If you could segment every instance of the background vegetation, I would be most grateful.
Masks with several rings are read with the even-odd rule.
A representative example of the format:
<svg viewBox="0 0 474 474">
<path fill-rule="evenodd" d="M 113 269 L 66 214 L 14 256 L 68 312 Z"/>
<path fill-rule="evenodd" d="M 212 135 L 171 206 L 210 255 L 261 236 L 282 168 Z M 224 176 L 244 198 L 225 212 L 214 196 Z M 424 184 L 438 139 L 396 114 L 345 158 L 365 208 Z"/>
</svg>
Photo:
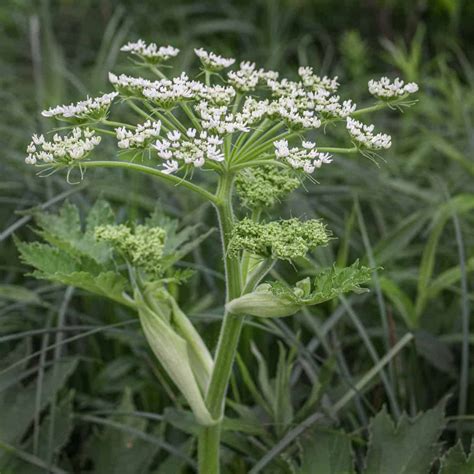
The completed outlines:
<svg viewBox="0 0 474 474">
<path fill-rule="evenodd" d="M 42 130 L 41 109 L 110 90 L 107 80 L 108 70 L 126 70 L 126 60 L 118 61 L 120 45 L 137 37 L 182 48 L 181 67 L 196 68 L 192 48 L 202 46 L 295 76 L 297 64 L 309 64 L 323 74 L 338 75 L 354 99 L 366 97 L 367 80 L 387 73 L 420 83 L 419 103 L 400 118 L 389 112 L 380 112 L 380 126 L 393 135 L 394 145 L 379 168 L 364 158 L 339 158 L 319 174 L 320 184 L 310 184 L 277 211 L 284 215 L 323 217 L 338 237 L 329 248 L 313 253 L 312 262 L 330 264 L 335 258 L 340 264 L 358 259 L 383 269 L 375 273 L 371 293 L 343 299 L 291 318 L 264 323 L 248 320 L 231 389 L 224 455 L 227 473 L 264 472 L 349 473 L 352 449 L 357 471 L 380 473 L 417 472 L 472 473 L 474 460 L 466 461 L 461 448 L 468 450 L 474 425 L 472 390 L 474 378 L 469 356 L 474 339 L 469 323 L 473 298 L 474 242 L 474 70 L 473 65 L 474 3 L 466 0 L 339 0 L 303 0 L 167 1 L 59 0 L 53 1 L 5 0 L 0 3 L 0 145 L 2 154 L 0 164 L 0 473 L 58 472 L 123 474 L 192 472 L 193 443 L 189 436 L 196 428 L 185 411 L 170 408 L 181 401 L 150 353 L 134 316 L 113 304 L 69 288 L 33 280 L 18 259 L 13 236 L 25 241 L 35 238 L 30 225 L 37 209 L 55 209 L 66 199 L 78 204 L 85 213 L 99 196 L 108 199 L 121 214 L 132 219 L 147 215 L 157 204 L 187 223 L 203 222 L 203 230 L 214 225 L 212 210 L 193 201 L 186 193 L 139 176 L 111 170 L 95 170 L 73 187 L 60 174 L 42 180 L 23 161 L 31 133 Z M 215 251 L 217 239 L 211 235 L 186 264 L 200 271 L 180 293 L 179 303 L 201 327 L 212 347 L 223 305 L 221 262 Z M 280 265 L 275 272 L 291 281 L 294 269 Z M 400 351 L 395 350 L 409 330 L 416 337 Z M 313 266 L 301 261 L 302 268 L 311 273 Z M 387 414 L 399 425 L 396 432 Z"/>
</svg>

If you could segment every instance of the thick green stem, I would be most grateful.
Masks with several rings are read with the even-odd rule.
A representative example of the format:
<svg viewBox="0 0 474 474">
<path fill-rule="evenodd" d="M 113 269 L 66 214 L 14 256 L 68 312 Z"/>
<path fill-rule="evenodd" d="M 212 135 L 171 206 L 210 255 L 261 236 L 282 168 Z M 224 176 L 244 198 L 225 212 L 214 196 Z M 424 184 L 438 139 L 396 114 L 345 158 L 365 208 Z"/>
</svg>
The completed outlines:
<svg viewBox="0 0 474 474">
<path fill-rule="evenodd" d="M 221 420 L 224 416 L 225 398 L 237 349 L 244 318 L 225 312 L 215 356 L 215 364 L 206 398 L 206 405 L 213 418 Z M 240 267 L 238 259 L 229 258 L 227 254 L 228 243 L 232 230 L 234 217 L 231 203 L 232 195 L 233 175 L 228 173 L 221 176 L 216 196 L 215 205 L 218 215 L 223 247 L 226 279 L 226 303 L 240 295 L 242 290 L 241 285 Z M 220 472 L 219 459 L 221 423 L 211 427 L 203 428 L 199 437 L 199 473 L 204 474 L 216 474 Z"/>
</svg>

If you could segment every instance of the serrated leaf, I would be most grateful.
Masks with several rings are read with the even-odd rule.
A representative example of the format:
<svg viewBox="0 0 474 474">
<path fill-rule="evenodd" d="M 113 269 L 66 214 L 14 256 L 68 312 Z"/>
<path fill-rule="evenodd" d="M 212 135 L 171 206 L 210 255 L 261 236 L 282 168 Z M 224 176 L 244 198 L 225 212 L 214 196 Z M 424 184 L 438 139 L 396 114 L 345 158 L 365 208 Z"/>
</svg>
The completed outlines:
<svg viewBox="0 0 474 474">
<path fill-rule="evenodd" d="M 100 267 L 93 262 L 75 259 L 60 249 L 36 242 L 32 243 L 17 242 L 17 246 L 20 252 L 21 258 L 23 262 L 35 268 L 35 270 L 32 274 L 37 278 L 53 281 L 66 285 L 74 286 L 109 298 L 126 305 L 131 304 L 124 296 L 128 283 L 126 279 L 118 273 L 111 271 L 100 272 Z"/>
<path fill-rule="evenodd" d="M 372 419 L 369 428 L 370 435 L 365 474 L 427 474 L 438 452 L 437 441 L 440 433 L 446 423 L 444 414 L 446 398 L 434 408 L 418 415 L 415 419 L 410 419 L 404 413 L 396 427 L 385 407 Z"/>
<path fill-rule="evenodd" d="M 302 464 L 296 472 L 298 474 L 353 474 L 354 472 L 351 445 L 350 440 L 345 433 L 336 431 L 332 432 L 315 431 L 311 436 L 302 443 Z"/>
<path fill-rule="evenodd" d="M 106 243 L 97 241 L 94 236 L 94 229 L 99 223 L 103 225 L 114 222 L 114 217 L 109 205 L 105 201 L 98 200 L 91 209 L 86 220 L 86 228 L 83 232 L 78 208 L 68 203 L 61 207 L 58 214 L 44 212 L 36 214 L 35 218 L 40 228 L 37 233 L 52 245 L 68 253 L 71 257 L 92 259 L 98 263 L 105 263 L 110 257 L 111 252 L 109 247 Z"/>
<path fill-rule="evenodd" d="M 214 229 L 209 230 L 203 234 L 195 236 L 199 225 L 189 226 L 178 231 L 179 225 L 178 221 L 167 216 L 157 207 L 153 214 L 145 221 L 147 226 L 157 226 L 163 228 L 166 232 L 166 238 L 163 249 L 163 268 L 168 268 L 176 262 L 181 259 L 194 249 L 212 233 Z"/>
<path fill-rule="evenodd" d="M 30 243 L 20 242 L 16 241 L 17 247 L 20 253 L 21 259 L 24 263 L 33 267 L 46 278 L 48 274 L 61 273 L 70 273 L 78 270 L 78 261 L 72 258 L 64 252 L 47 244 L 36 242 Z"/>
<path fill-rule="evenodd" d="M 70 286 L 74 286 L 111 299 L 125 305 L 130 305 L 131 303 L 124 295 L 126 289 L 128 284 L 127 280 L 123 276 L 111 271 L 95 275 L 85 272 L 81 272 L 61 273 L 57 272 L 52 274 L 40 274 L 36 272 L 33 274 L 38 278 L 43 278 Z"/>
<path fill-rule="evenodd" d="M 309 297 L 304 298 L 305 304 L 312 305 L 321 303 L 332 299 L 344 293 L 351 292 L 362 293 L 369 290 L 360 286 L 370 281 L 372 274 L 372 269 L 363 266 L 359 266 L 359 262 L 357 261 L 349 267 L 340 268 L 334 267 L 322 270 L 315 278 L 313 292 Z"/>
<path fill-rule="evenodd" d="M 333 267 L 322 269 L 311 283 L 309 278 L 299 281 L 293 289 L 282 282 L 271 282 L 260 285 L 251 293 L 246 294 L 229 302 L 226 307 L 229 312 L 236 314 L 246 314 L 261 317 L 283 317 L 293 315 L 304 306 L 309 306 L 323 303 L 345 293 L 350 292 L 362 293 L 368 290 L 359 286 L 371 280 L 372 269 L 360 265 L 357 260 L 352 266 L 343 268 Z"/>
<path fill-rule="evenodd" d="M 439 474 L 474 474 L 474 442 L 471 442 L 471 447 L 469 455 L 467 457 L 462 445 L 461 439 L 460 441 L 459 439 L 455 446 L 453 447 L 445 454 L 441 460 L 441 466 Z"/>
</svg>

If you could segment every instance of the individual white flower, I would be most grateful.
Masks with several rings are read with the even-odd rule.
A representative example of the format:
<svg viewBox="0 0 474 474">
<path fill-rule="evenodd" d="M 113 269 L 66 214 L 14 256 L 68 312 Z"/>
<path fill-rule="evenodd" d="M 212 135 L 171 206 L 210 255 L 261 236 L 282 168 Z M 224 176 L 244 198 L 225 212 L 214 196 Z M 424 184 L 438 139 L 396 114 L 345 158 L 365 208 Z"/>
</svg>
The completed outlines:
<svg viewBox="0 0 474 474">
<path fill-rule="evenodd" d="M 71 164 L 75 161 L 83 159 L 101 142 L 101 137 L 96 135 L 94 131 L 88 129 L 74 128 L 71 134 L 66 136 L 62 136 L 55 134 L 52 141 L 46 141 L 43 135 L 33 135 L 32 140 L 27 149 L 28 155 L 24 161 L 29 164 L 35 164 L 39 162 L 47 163 L 60 162 L 67 164 Z"/>
<path fill-rule="evenodd" d="M 139 148 L 145 148 L 149 146 L 151 142 L 159 136 L 161 129 L 161 122 L 149 120 L 142 124 L 138 124 L 135 129 L 128 129 L 125 127 L 120 127 L 115 129 L 116 135 L 118 142 L 118 147 L 122 149 Z"/>
<path fill-rule="evenodd" d="M 165 162 L 163 166 L 163 173 L 167 174 L 171 174 L 176 172 L 178 170 L 179 166 L 178 162 L 175 160 L 169 160 Z"/>
<path fill-rule="evenodd" d="M 275 153 L 276 158 L 285 161 L 288 165 L 294 169 L 300 169 L 309 174 L 313 173 L 316 169 L 320 168 L 323 164 L 327 164 L 332 162 L 331 154 L 318 152 L 315 142 L 305 141 L 302 142 L 302 148 L 294 147 L 289 147 L 288 141 L 283 139 L 284 140 L 274 141 Z"/>
<path fill-rule="evenodd" d="M 227 76 L 228 78 L 228 82 L 237 90 L 241 92 L 249 92 L 255 90 L 259 82 L 260 76 L 259 72 L 256 68 L 255 63 L 245 61 L 240 63 L 240 68 L 236 71 L 230 71 Z"/>
<path fill-rule="evenodd" d="M 368 87 L 369 92 L 377 98 L 386 100 L 405 96 L 417 92 L 419 88 L 417 84 L 413 82 L 404 84 L 406 83 L 397 77 L 392 83 L 388 77 L 382 77 L 379 81 L 369 80 Z"/>
<path fill-rule="evenodd" d="M 374 134 L 374 125 L 366 125 L 350 117 L 347 117 L 346 122 L 346 127 L 354 143 L 359 147 L 365 148 L 372 150 L 388 149 L 391 145 L 391 139 L 390 135 L 382 133 Z"/>
<path fill-rule="evenodd" d="M 163 46 L 159 47 L 154 43 L 147 44 L 142 40 L 140 39 L 136 42 L 130 42 L 120 48 L 122 52 L 128 52 L 141 58 L 148 62 L 155 63 L 160 63 L 178 55 L 180 49 L 170 46 Z"/>
<path fill-rule="evenodd" d="M 197 55 L 201 62 L 203 66 L 206 70 L 214 72 L 218 72 L 224 69 L 229 67 L 236 62 L 234 58 L 225 58 L 212 52 L 209 52 L 201 48 L 197 49 L 194 49 L 195 54 Z"/>
<path fill-rule="evenodd" d="M 96 121 L 106 117 L 113 100 L 118 96 L 118 92 L 113 92 L 94 98 L 87 98 L 86 100 L 66 105 L 60 105 L 41 112 L 44 117 L 53 117 L 65 120 L 76 119 Z"/>
</svg>

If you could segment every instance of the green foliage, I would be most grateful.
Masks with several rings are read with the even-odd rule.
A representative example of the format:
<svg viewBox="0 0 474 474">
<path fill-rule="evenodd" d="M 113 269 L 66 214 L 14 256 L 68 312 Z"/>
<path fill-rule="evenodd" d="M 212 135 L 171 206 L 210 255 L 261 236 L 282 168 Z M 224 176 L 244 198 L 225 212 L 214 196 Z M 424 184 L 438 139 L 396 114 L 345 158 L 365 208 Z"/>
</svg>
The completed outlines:
<svg viewBox="0 0 474 474">
<path fill-rule="evenodd" d="M 33 274 L 36 278 L 49 280 L 66 285 L 75 286 L 126 305 L 129 304 L 128 299 L 123 295 L 128 286 L 126 279 L 114 271 L 103 271 L 86 257 L 74 253 L 74 249 L 70 248 L 73 253 L 68 255 L 65 249 L 56 248 L 46 244 L 16 242 L 23 262 L 35 268 Z"/>
<path fill-rule="evenodd" d="M 227 306 L 228 310 L 237 314 L 249 314 L 262 317 L 280 317 L 292 315 L 305 306 L 317 305 L 333 299 L 340 295 L 349 292 L 363 293 L 369 290 L 359 286 L 371 280 L 372 271 L 369 267 L 359 266 L 358 260 L 349 267 L 339 268 L 335 266 L 321 270 L 312 282 L 309 277 L 296 283 L 295 287 L 291 287 L 281 282 L 270 282 L 259 285 L 254 292 L 246 294 L 230 302 Z"/>
<path fill-rule="evenodd" d="M 296 472 L 299 474 L 354 474 L 351 444 L 349 437 L 345 433 L 338 431 L 333 432 L 329 431 L 314 431 L 304 442 L 302 448 L 302 463 Z"/>
<path fill-rule="evenodd" d="M 31 430 L 32 423 L 38 422 L 40 415 L 53 402 L 77 366 L 77 359 L 63 359 L 56 362 L 56 366 L 45 371 L 40 384 L 35 379 L 27 384 L 21 383 L 24 373 L 13 371 L 11 366 L 2 368 L 0 379 L 0 408 L 2 415 L 2 420 L 0 424 L 0 443 L 5 443 L 13 447 L 11 452 L 0 450 L 0 469 L 14 472 L 37 473 L 43 471 L 20 460 L 25 456 L 19 456 L 16 450 L 23 451 L 23 449 L 32 450 L 35 435 L 38 441 L 37 450 L 38 459 L 45 460 L 58 454 L 61 449 L 67 442 L 72 428 L 71 411 L 72 393 L 61 401 L 55 411 L 54 425 L 50 414 L 42 420 L 36 436 Z M 4 362 L 8 364 L 10 357 L 7 357 Z M 18 349 L 24 349 L 21 345 Z"/>
<path fill-rule="evenodd" d="M 98 474 L 104 473 L 117 474 L 140 474 L 144 472 L 148 472 L 158 448 L 157 446 L 138 437 L 133 430 L 145 432 L 148 424 L 146 419 L 135 416 L 126 415 L 136 410 L 131 389 L 126 389 L 117 410 L 118 414 L 111 417 L 111 421 L 123 426 L 123 430 L 117 425 L 108 426 L 93 435 L 89 440 L 87 452 L 87 456 L 92 461 L 94 466 L 93 473 Z"/>
<path fill-rule="evenodd" d="M 372 419 L 369 428 L 370 434 L 366 465 L 364 474 L 421 474 L 429 472 L 439 448 L 436 444 L 440 433 L 446 424 L 444 415 L 446 399 L 433 408 L 411 420 L 404 414 L 395 426 L 385 408 Z"/>
<path fill-rule="evenodd" d="M 37 450 L 37 456 L 41 459 L 47 460 L 50 455 L 57 457 L 68 442 L 72 432 L 73 426 L 73 408 L 72 406 L 74 393 L 70 391 L 59 403 L 54 411 L 54 418 L 51 412 L 42 420 L 39 429 L 38 436 L 39 442 Z M 11 469 L 12 472 L 20 472 L 23 474 L 44 474 L 44 469 L 36 465 L 18 459 L 12 460 L 7 469 Z M 25 448 L 29 451 L 33 449 L 33 438 L 28 438 Z"/>
<path fill-rule="evenodd" d="M 271 166 L 261 166 L 259 167 L 246 169 L 239 173 L 236 179 L 236 190 L 243 206 L 252 209 L 257 209 L 270 208 L 280 202 L 289 194 L 295 190 L 300 186 L 300 181 L 290 169 Z"/>
<path fill-rule="evenodd" d="M 474 471 L 474 463 L 473 446 L 471 442 L 470 454 L 466 455 L 464 449 L 460 440 L 445 454 L 441 460 L 440 474 L 472 474 Z"/>
<path fill-rule="evenodd" d="M 303 257 L 311 250 L 319 246 L 327 245 L 330 239 L 330 234 L 323 223 L 317 220 L 301 221 L 297 219 L 293 219 L 264 223 L 258 223 L 248 218 L 239 221 L 235 226 L 227 253 L 235 259 L 243 249 L 252 254 L 264 257 L 270 257 L 274 259 L 290 260 L 299 257 Z"/>
</svg>

